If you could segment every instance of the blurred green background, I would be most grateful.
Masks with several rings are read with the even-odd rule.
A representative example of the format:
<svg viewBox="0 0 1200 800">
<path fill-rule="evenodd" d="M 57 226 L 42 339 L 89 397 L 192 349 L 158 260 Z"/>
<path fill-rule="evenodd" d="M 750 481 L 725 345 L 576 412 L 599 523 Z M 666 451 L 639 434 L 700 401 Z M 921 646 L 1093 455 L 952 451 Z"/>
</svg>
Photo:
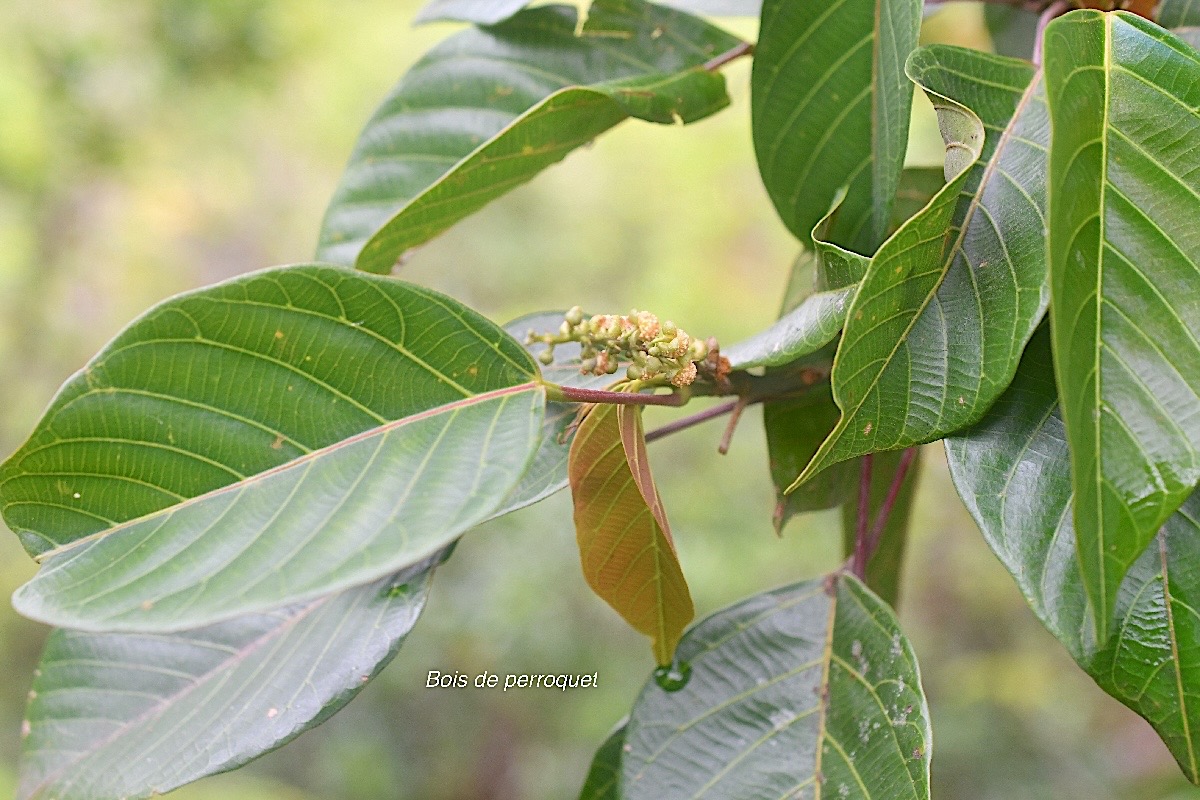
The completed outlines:
<svg viewBox="0 0 1200 800">
<path fill-rule="evenodd" d="M 0 450 L 13 451 L 60 383 L 135 315 L 170 294 L 265 266 L 306 260 L 313 251 L 320 217 L 361 124 L 401 72 L 454 26 L 409 27 L 416 0 L 4 0 L 0 7 L 0 369 L 4 387 Z M 184 799 L 321 800 L 536 800 L 574 797 L 594 748 L 625 712 L 652 666 L 647 645 L 586 591 L 577 564 L 567 498 L 560 496 L 472 533 L 437 577 L 426 614 L 391 667 L 334 720 L 237 773 L 204 781 L 175 795 Z M 532 311 L 581 303 L 592 309 L 649 308 L 695 332 L 734 341 L 773 320 L 794 250 L 758 182 L 748 136 L 748 63 L 728 69 L 733 108 L 688 130 L 628 123 L 419 251 L 402 275 L 452 294 L 501 321 Z M 939 446 L 927 448 L 900 616 L 920 655 L 935 726 L 934 793 L 939 800 L 1196 798 L 1147 724 L 1097 690 L 1033 618 L 952 493 Z M 701 616 L 755 591 L 826 571 L 837 564 L 838 518 L 826 513 L 795 523 L 776 540 L 760 418 L 748 412 L 728 457 L 716 457 L 719 422 L 654 445 L 652 456 Z M 2 604 L 0 617 L 0 797 L 9 796 L 18 756 L 21 710 L 45 631 Z M 565 693 L 425 689 L 428 671 L 599 672 L 599 688 Z M 928 20 L 926 37 L 987 48 L 978 8 L 963 3 Z M 0 536 L 0 594 L 6 595 L 35 571 L 12 536 Z M 920 103 L 910 158 L 915 163 L 940 163 L 940 147 L 928 105 Z M 739 34 L 754 35 L 752 20 L 729 23 Z M 654 410 L 649 426 L 669 417 Z"/>
</svg>

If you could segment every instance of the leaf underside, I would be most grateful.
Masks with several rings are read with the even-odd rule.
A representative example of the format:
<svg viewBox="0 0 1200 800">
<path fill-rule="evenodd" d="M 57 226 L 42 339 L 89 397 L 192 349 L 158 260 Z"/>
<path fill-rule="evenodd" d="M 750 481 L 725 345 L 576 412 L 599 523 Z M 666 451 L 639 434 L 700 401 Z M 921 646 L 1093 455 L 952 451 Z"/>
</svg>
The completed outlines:
<svg viewBox="0 0 1200 800">
<path fill-rule="evenodd" d="M 205 776 L 230 770 L 287 742 L 335 713 L 390 661 L 418 617 L 426 599 L 431 569 L 422 569 L 412 576 L 398 576 L 298 605 L 179 634 L 117 634 L 56 630 L 49 637 L 30 696 L 17 799 L 127 800 L 161 794 Z"/>
<path fill-rule="evenodd" d="M 180 631 L 373 581 L 427 557 L 503 506 L 539 443 L 544 398 L 532 357 L 503 330 L 445 296 L 402 283 L 328 267 L 310 266 L 268 270 L 166 301 L 129 327 L 60 392 L 31 438 L 0 470 L 0 496 L 6 520 L 45 561 L 44 569 L 15 596 L 19 610 L 53 624 L 92 630 Z"/>
<path fill-rule="evenodd" d="M 669 664 L 683 630 L 695 615 L 691 597 L 678 561 L 662 505 L 648 468 L 639 407 L 622 405 L 594 405 L 580 425 L 571 448 L 569 466 L 576 531 L 584 577 L 595 593 L 616 610 L 633 628 L 650 637 L 655 658 L 658 664 Z"/>
<path fill-rule="evenodd" d="M 665 798 L 759 798 L 763 800 L 819 797 L 921 799 L 929 798 L 930 728 L 915 657 L 889 609 L 852 576 L 836 575 L 763 593 L 717 613 L 688 630 L 676 656 L 691 667 L 690 678 L 682 689 L 668 692 L 651 679 L 634 705 L 626 730 L 621 789 L 624 800 L 661 800 Z"/>
</svg>

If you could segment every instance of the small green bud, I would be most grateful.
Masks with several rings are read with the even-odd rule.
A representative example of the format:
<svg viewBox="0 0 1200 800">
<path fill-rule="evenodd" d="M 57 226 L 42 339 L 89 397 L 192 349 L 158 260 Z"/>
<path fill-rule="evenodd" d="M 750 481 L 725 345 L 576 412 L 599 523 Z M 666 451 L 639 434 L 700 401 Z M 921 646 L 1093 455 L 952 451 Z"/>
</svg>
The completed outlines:
<svg viewBox="0 0 1200 800">
<path fill-rule="evenodd" d="M 695 361 L 702 361 L 708 356 L 708 345 L 704 340 L 698 339 L 693 339 L 689 353 L 690 360 Z"/>
<path fill-rule="evenodd" d="M 658 373 L 662 368 L 662 363 L 660 359 L 652 355 L 645 357 L 645 369 L 647 373 L 653 375 Z"/>
<path fill-rule="evenodd" d="M 671 320 L 667 320 L 661 324 L 661 334 L 668 339 L 674 337 L 674 336 L 678 329 L 675 323 Z"/>
<path fill-rule="evenodd" d="M 634 364 L 627 367 L 626 374 L 629 380 L 639 380 L 644 376 L 645 372 L 643 368 L 635 364 Z"/>
<path fill-rule="evenodd" d="M 618 363 L 616 359 L 611 359 L 606 362 L 605 368 L 605 373 L 610 375 L 616 373 L 618 368 Z"/>
<path fill-rule="evenodd" d="M 537 355 L 537 359 L 544 365 L 551 365 L 554 361 L 554 357 L 553 348 L 548 347 Z"/>
<path fill-rule="evenodd" d="M 567 323 L 572 326 L 577 326 L 581 324 L 583 320 L 583 311 L 581 307 L 577 305 L 567 311 L 564 318 Z"/>
<path fill-rule="evenodd" d="M 584 359 L 581 363 L 581 372 L 586 373 L 594 373 L 597 365 L 597 359 L 594 357 L 590 357 Z"/>
</svg>

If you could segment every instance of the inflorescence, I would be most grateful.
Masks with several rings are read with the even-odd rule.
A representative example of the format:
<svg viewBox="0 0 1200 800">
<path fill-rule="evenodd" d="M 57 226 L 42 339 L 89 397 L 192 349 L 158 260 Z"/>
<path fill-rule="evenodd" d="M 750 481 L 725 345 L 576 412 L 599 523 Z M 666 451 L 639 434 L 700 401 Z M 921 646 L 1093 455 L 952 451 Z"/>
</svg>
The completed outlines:
<svg viewBox="0 0 1200 800">
<path fill-rule="evenodd" d="M 537 356 L 542 363 L 548 365 L 554 362 L 554 346 L 577 342 L 581 347 L 581 372 L 595 375 L 616 374 L 622 362 L 627 362 L 626 377 L 643 385 L 671 385 L 681 388 L 695 382 L 699 368 L 707 366 L 719 368 L 720 362 L 715 340 L 707 341 L 692 337 L 669 320 L 660 322 L 654 314 L 634 309 L 627 315 L 597 315 L 586 318 L 581 308 L 577 305 L 567 312 L 557 333 L 539 333 L 530 329 L 526 344 L 543 343 L 548 347 Z"/>
</svg>

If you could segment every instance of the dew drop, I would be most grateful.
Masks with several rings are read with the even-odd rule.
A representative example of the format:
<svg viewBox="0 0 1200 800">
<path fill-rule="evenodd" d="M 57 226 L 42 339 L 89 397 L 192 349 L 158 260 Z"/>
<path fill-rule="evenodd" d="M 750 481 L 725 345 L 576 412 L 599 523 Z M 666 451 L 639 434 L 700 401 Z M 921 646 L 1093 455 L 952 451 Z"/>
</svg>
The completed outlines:
<svg viewBox="0 0 1200 800">
<path fill-rule="evenodd" d="M 654 671 L 654 680 L 664 691 L 673 692 L 683 689 L 687 684 L 691 676 L 691 666 L 685 662 L 678 662 L 669 666 L 660 667 Z"/>
</svg>

